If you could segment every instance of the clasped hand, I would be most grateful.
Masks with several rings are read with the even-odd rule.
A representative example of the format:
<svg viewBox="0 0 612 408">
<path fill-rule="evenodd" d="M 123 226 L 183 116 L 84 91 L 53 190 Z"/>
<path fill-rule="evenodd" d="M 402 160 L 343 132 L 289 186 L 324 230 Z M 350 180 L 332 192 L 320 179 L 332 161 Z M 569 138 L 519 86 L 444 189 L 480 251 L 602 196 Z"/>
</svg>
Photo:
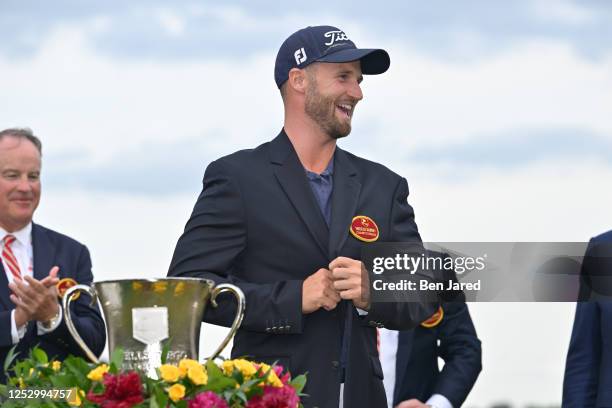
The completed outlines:
<svg viewBox="0 0 612 408">
<path fill-rule="evenodd" d="M 9 288 L 13 292 L 10 296 L 11 301 L 16 305 L 15 312 L 15 322 L 18 327 L 32 320 L 44 322 L 48 321 L 54 317 L 57 313 L 59 308 L 56 285 L 60 279 L 56 278 L 60 267 L 55 266 L 50 270 L 49 275 L 40 281 L 27 275 L 23 280 L 15 280 L 9 284 Z"/>
<path fill-rule="evenodd" d="M 302 289 L 302 312 L 305 314 L 311 313 L 321 308 L 328 311 L 333 310 L 342 299 L 347 300 L 351 300 L 356 307 L 365 310 L 369 310 L 369 288 L 367 274 L 361 261 L 352 259 L 347 257 L 338 257 L 331 262 L 327 268 L 322 268 L 310 276 L 304 281 Z"/>
</svg>

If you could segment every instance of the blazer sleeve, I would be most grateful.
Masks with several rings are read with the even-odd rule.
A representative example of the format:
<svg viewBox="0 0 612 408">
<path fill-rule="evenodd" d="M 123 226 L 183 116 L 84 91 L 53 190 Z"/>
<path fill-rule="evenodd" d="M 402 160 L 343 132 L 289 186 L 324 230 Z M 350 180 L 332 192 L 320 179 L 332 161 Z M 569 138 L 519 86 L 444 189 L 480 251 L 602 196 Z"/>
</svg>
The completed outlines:
<svg viewBox="0 0 612 408">
<path fill-rule="evenodd" d="M 71 316 L 78 332 L 93 353 L 99 356 L 104 349 L 106 341 L 105 325 L 97 305 L 90 306 L 91 298 L 82 292 L 78 299 L 71 303 Z M 93 278 L 91 269 L 92 265 L 89 250 L 84 246 L 79 244 L 76 255 L 75 271 L 61 271 L 63 277 L 70 277 L 80 284 L 91 285 Z M 73 338 L 68 329 L 65 322 L 66 317 L 64 316 L 59 326 L 54 330 L 41 336 L 40 338 L 53 343 L 60 348 L 65 350 L 67 354 L 72 354 L 85 356 L 80 347 Z"/>
<path fill-rule="evenodd" d="M 439 303 L 424 299 L 411 301 L 385 302 L 371 302 L 368 316 L 366 320 L 370 322 L 376 322 L 388 329 L 401 330 L 413 328 L 429 318 L 437 311 Z M 414 217 L 414 211 L 407 201 L 409 191 L 406 179 L 400 178 L 394 193 L 390 211 L 389 242 L 405 242 L 422 243 Z M 420 295 L 416 291 L 414 295 Z"/>
<path fill-rule="evenodd" d="M 599 374 L 601 358 L 601 343 L 600 310 L 597 302 L 578 302 L 566 362 L 565 373 L 563 383 L 563 390 L 562 407 L 582 406 L 587 407 L 595 406 L 597 395 Z"/>
<path fill-rule="evenodd" d="M 453 407 L 461 407 L 475 383 L 482 368 L 482 358 L 481 341 L 478 339 L 467 305 L 463 302 L 444 303 L 445 316 L 440 325 L 438 335 L 439 340 L 438 353 L 445 363 L 442 370 L 438 376 L 432 393 L 443 395 L 452 403 Z"/>
<path fill-rule="evenodd" d="M 264 284 L 249 282 L 237 278 L 231 272 L 241 261 L 241 256 L 246 246 L 247 235 L 246 226 L 246 214 L 239 184 L 230 170 L 229 166 L 220 159 L 210 164 L 205 172 L 202 191 L 197 201 L 183 233 L 177 243 L 167 276 L 186 276 L 211 279 L 217 283 L 233 283 L 245 293 L 247 307 L 241 328 L 252 331 L 267 332 L 269 328 L 266 323 L 277 321 L 285 327 L 283 334 L 291 334 L 302 333 L 302 280 L 287 280 Z M 231 294 L 224 294 L 218 297 L 218 308 L 207 307 L 204 318 L 206 322 L 230 327 L 236 311 L 236 302 Z M 258 271 L 248 271 L 255 275 Z M 251 305 L 258 305 L 256 310 Z"/>
<path fill-rule="evenodd" d="M 4 310 L 0 312 L 0 347 L 10 347 L 13 345 L 13 341 L 11 333 L 11 314 L 12 310 Z M 0 370 L 4 362 L 0 360 Z"/>
</svg>

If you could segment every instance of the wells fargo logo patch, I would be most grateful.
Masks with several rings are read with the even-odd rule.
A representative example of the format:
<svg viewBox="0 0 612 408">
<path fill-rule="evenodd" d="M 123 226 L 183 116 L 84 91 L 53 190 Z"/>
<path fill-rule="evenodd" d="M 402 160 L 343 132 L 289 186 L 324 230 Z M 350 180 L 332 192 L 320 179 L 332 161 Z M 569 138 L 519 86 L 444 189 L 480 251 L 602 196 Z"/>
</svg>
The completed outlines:
<svg viewBox="0 0 612 408">
<path fill-rule="evenodd" d="M 378 227 L 374 221 L 369 217 L 362 215 L 358 215 L 353 218 L 351 224 L 350 228 L 350 232 L 355 238 L 365 242 L 372 242 L 376 241 L 379 237 L 379 231 Z"/>
</svg>

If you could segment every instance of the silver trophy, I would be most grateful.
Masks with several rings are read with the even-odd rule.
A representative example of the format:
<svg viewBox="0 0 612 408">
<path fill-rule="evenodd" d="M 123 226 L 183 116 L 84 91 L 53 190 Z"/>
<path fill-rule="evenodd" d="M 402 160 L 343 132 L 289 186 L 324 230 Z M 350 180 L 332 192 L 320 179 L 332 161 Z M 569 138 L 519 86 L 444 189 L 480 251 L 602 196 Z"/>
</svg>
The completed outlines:
<svg viewBox="0 0 612 408">
<path fill-rule="evenodd" d="M 243 292 L 233 284 L 221 284 L 216 286 L 212 280 L 193 278 L 166 278 L 162 279 L 132 279 L 96 282 L 91 287 L 86 285 L 76 285 L 68 289 L 63 296 L 62 303 L 67 326 L 72 336 L 92 362 L 99 363 L 98 359 L 81 338 L 74 325 L 70 312 L 70 305 L 77 293 L 82 291 L 90 294 L 92 306 L 99 299 L 105 318 L 110 352 L 119 347 L 124 350 L 123 368 L 141 370 L 151 377 L 156 378 L 156 368 L 161 365 L 161 358 L 164 345 L 168 344 L 167 364 L 177 364 L 183 358 L 198 359 L 198 350 L 201 322 L 208 302 L 217 307 L 216 299 L 219 294 L 229 292 L 235 296 L 238 306 L 232 326 L 228 334 L 210 358 L 215 359 L 234 336 L 244 317 L 245 299 Z"/>
</svg>

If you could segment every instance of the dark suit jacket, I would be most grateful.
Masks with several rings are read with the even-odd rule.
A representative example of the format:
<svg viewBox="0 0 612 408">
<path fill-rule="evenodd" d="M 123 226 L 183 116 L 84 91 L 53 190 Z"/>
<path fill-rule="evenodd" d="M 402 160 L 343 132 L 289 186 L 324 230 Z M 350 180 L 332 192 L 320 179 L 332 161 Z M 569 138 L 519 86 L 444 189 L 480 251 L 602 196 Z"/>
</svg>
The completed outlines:
<svg viewBox="0 0 612 408">
<path fill-rule="evenodd" d="M 305 172 L 289 139 L 283 131 L 275 139 L 252 150 L 240 151 L 211 163 L 205 172 L 202 192 L 175 250 L 169 272 L 169 276 L 194 276 L 212 279 L 217 282 L 232 282 L 241 287 L 247 298 L 245 319 L 235 338 L 232 356 L 247 356 L 266 362 L 277 361 L 295 374 L 309 372 L 304 406 L 338 407 L 340 379 L 338 374 L 344 316 L 352 317 L 351 341 L 345 382 L 344 407 L 381 407 L 385 405 L 382 371 L 377 353 L 375 327 L 379 325 L 397 329 L 411 327 L 433 314 L 436 305 L 415 303 L 387 303 L 373 304 L 367 318 L 360 318 L 351 303 L 343 302 L 333 311 L 319 310 L 306 316 L 301 313 L 303 280 L 340 255 L 360 260 L 360 250 L 365 244 L 348 233 L 353 216 L 364 215 L 371 217 L 380 229 L 380 241 L 420 241 L 412 209 L 407 202 L 408 189 L 406 180 L 380 165 L 357 157 L 338 148 L 335 152 L 331 224 L 328 228 L 308 183 Z M 234 302 L 229 297 L 222 299 L 218 309 L 208 308 L 204 320 L 211 323 L 229 326 L 235 310 Z"/>
<path fill-rule="evenodd" d="M 71 238 L 36 224 L 32 225 L 33 265 L 33 277 L 40 280 L 47 276 L 51 268 L 56 265 L 60 268 L 58 277 L 63 278 L 71 278 L 80 284 L 91 284 L 92 279 L 90 255 L 86 247 Z M 37 330 L 36 322 L 28 322 L 26 334 L 20 341 L 16 350 L 21 356 L 26 357 L 32 347 L 38 344 L 48 354 L 49 358 L 63 359 L 70 354 L 77 355 L 83 355 L 80 348 L 69 333 L 64 318 L 60 324 L 54 331 L 39 337 Z M 90 298 L 83 293 L 71 306 L 72 314 L 77 330 L 84 340 L 94 352 L 99 355 L 104 349 L 106 336 L 104 323 L 97 307 L 89 307 Z M 11 333 L 11 311 L 16 306 L 10 301 L 7 277 L 0 262 L 0 331 L 0 361 L 3 365 L 8 351 L 13 347 Z M 0 372 L 0 382 L 4 383 L 6 380 L 3 372 Z"/>
<path fill-rule="evenodd" d="M 424 402 L 432 395 L 437 393 L 446 397 L 455 408 L 461 406 L 475 383 L 482 368 L 481 342 L 478 338 L 466 304 L 461 302 L 443 303 L 444 318 L 438 326 L 427 328 L 420 326 L 410 330 L 399 331 L 394 396 L 394 406 L 405 400 L 415 398 Z M 446 362 L 441 372 L 438 367 L 438 356 Z"/>
<path fill-rule="evenodd" d="M 563 387 L 563 399 L 562 406 L 567 408 L 584 407 L 612 407 L 612 301 L 610 295 L 610 280 L 612 276 L 611 250 L 612 240 L 612 230 L 591 240 L 586 252 L 582 272 L 581 299 L 577 304 L 574 324 L 567 357 Z"/>
</svg>

